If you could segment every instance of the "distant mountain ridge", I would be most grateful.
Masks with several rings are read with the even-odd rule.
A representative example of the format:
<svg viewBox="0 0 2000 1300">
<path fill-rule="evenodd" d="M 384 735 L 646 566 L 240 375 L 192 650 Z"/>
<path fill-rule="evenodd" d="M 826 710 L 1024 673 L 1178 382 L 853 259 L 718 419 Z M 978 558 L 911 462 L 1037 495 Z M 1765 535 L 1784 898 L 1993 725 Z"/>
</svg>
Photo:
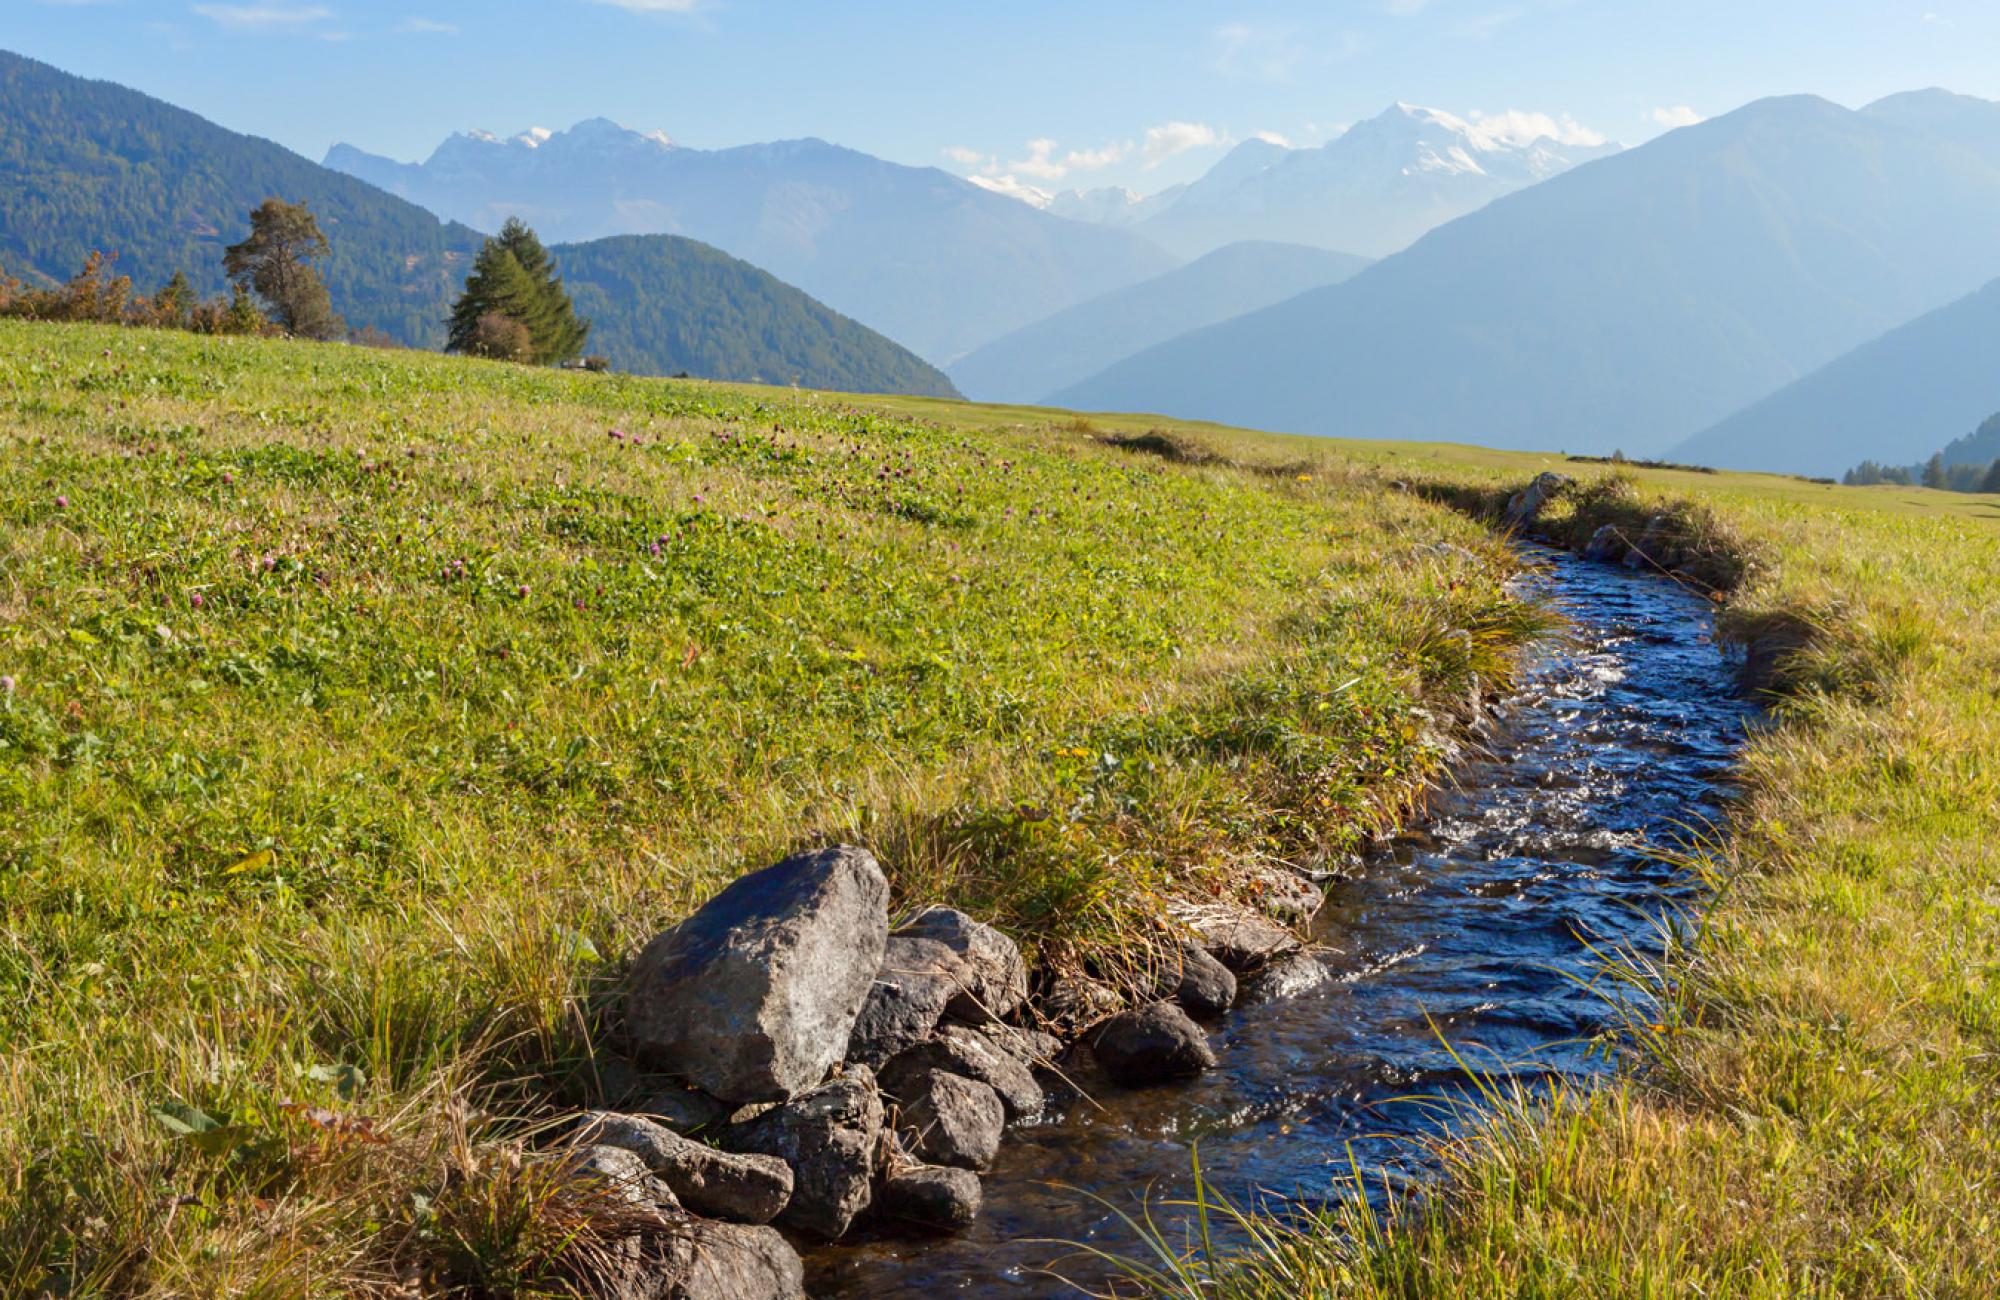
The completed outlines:
<svg viewBox="0 0 2000 1300">
<path fill-rule="evenodd" d="M 580 313 L 594 321 L 588 350 L 606 357 L 619 370 L 700 377 L 864 393 L 882 392 L 947 397 L 959 395 L 945 375 L 894 342 L 837 313 L 770 274 L 695 240 L 658 235 L 615 237 L 554 248 L 560 272 Z"/>
<path fill-rule="evenodd" d="M 222 289 L 222 248 L 245 233 L 249 209 L 270 195 L 305 201 L 319 218 L 332 248 L 322 267 L 336 309 L 354 326 L 372 326 L 409 345 L 441 347 L 446 317 L 482 236 L 355 178 L 320 167 L 268 141 L 231 132 L 198 116 L 114 84 L 87 81 L 21 57 L 0 52 L 0 270 L 28 280 L 59 282 L 73 275 L 93 248 L 119 251 L 118 269 L 148 293 L 181 269 L 201 294 Z M 552 249 L 568 285 L 595 326 L 587 346 L 632 371 L 811 385 L 841 390 L 951 395 L 949 380 L 913 354 L 756 268 L 692 241 L 653 236 Z"/>
<path fill-rule="evenodd" d="M 1803 96 L 1764 101 L 1557 175 L 1449 223 L 1349 280 L 1155 347 L 1055 395 L 1060 403 L 1094 409 L 1153 410 L 1282 430 L 1602 452 L 1658 453 L 1873 337 L 2000 275 L 2000 151 L 1905 123 L 1912 100 L 1870 113 Z M 1962 134 L 1985 138 L 1954 109 Z"/>
<path fill-rule="evenodd" d="M 598 119 L 540 137 L 452 136 L 424 163 L 397 163 L 339 144 L 327 155 L 327 165 L 380 186 L 445 217 L 492 229 L 507 215 L 520 215 L 552 240 L 577 241 L 619 234 L 668 233 L 693 237 L 766 269 L 838 310 L 935 361 L 950 360 L 992 339 L 1074 304 L 1169 270 L 1177 260 L 1131 231 L 1064 220 L 935 169 L 902 166 L 812 138 L 708 151 L 687 148 Z"/>
<path fill-rule="evenodd" d="M 1227 246 L 1163 275 L 1079 305 L 999 339 L 955 363 L 948 372 L 963 391 L 975 400 L 1036 402 L 1128 356 L 1189 331 L 1250 312 L 1314 288 L 1348 279 L 1369 264 L 1367 259 L 1316 248 L 1250 241 Z"/>
<path fill-rule="evenodd" d="M 1968 296 L 1917 318 L 1845 354 L 1676 446 L 1671 459 L 1719 467 L 1832 475 L 1868 459 L 1890 464 L 1919 463 L 1953 436 L 2000 409 L 2000 280 Z"/>
</svg>

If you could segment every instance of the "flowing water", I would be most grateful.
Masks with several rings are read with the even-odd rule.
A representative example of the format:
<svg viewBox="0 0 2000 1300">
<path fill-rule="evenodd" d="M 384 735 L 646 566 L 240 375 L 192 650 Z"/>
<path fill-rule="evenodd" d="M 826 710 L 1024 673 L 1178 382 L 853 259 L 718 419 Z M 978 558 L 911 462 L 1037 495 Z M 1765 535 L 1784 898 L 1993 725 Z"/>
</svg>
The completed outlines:
<svg viewBox="0 0 2000 1300">
<path fill-rule="evenodd" d="M 1590 947 L 1657 947 L 1659 918 L 1694 885 L 1656 854 L 1722 813 L 1732 760 L 1751 714 L 1734 690 L 1734 669 L 1714 640 L 1710 603 L 1667 582 L 1549 552 L 1546 570 L 1527 580 L 1550 594 L 1573 622 L 1573 634 L 1541 653 L 1486 744 L 1491 755 L 1467 766 L 1418 831 L 1377 853 L 1353 879 L 1332 886 L 1313 928 L 1333 980 L 1293 999 L 1239 1008 L 1211 1028 L 1221 1067 L 1189 1082 L 1125 1092 L 1086 1072 L 1076 1077 L 1095 1099 L 1059 1101 L 1042 1121 L 1013 1128 L 988 1179 L 979 1223 L 962 1237 L 921 1241 L 877 1239 L 824 1248 L 809 1259 L 811 1294 L 830 1297 L 1074 1295 L 1076 1289 L 1045 1271 L 1052 1263 L 1083 1283 L 1102 1283 L 1102 1270 L 1051 1241 L 1084 1241 L 1127 1252 L 1135 1245 L 1113 1212 L 1080 1194 L 1085 1191 L 1133 1213 L 1150 1192 L 1163 1223 L 1179 1221 L 1157 1203 L 1186 1193 L 1195 1144 L 1208 1180 L 1240 1204 L 1276 1196 L 1309 1203 L 1359 1167 L 1421 1176 L 1409 1137 L 1435 1132 L 1449 1118 L 1411 1095 L 1467 1096 L 1468 1079 L 1454 1052 L 1483 1073 L 1539 1084 L 1556 1075 L 1576 1079 L 1610 1068 L 1586 1041 L 1606 1024 L 1611 1009 L 1592 985 L 1598 964 Z"/>
</svg>

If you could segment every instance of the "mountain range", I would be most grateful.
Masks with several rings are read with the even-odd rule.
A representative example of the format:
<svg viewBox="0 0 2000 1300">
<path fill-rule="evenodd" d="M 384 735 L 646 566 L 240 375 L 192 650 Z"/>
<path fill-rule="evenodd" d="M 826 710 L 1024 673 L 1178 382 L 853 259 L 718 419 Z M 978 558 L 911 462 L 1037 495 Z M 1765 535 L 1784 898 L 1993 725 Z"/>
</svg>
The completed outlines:
<svg viewBox="0 0 2000 1300">
<path fill-rule="evenodd" d="M 1194 258 L 1234 241 L 1257 240 L 1301 244 L 1378 258 L 1395 253 L 1438 226 L 1583 163 L 1618 152 L 1621 147 L 1560 124 L 1509 119 L 1503 125 L 1470 121 L 1439 110 L 1399 103 L 1317 147 L 1295 149 L 1263 138 L 1246 139 L 1198 181 L 1143 198 L 1120 190 L 1075 191 L 1055 197 L 1051 211 L 1130 228 L 1181 257 Z"/>
<path fill-rule="evenodd" d="M 323 168 L 271 142 L 227 130 L 191 113 L 111 83 L 84 80 L 31 60 L 0 51 L 0 270 L 31 283 L 63 282 L 98 248 L 119 252 L 118 270 L 148 292 L 180 269 L 204 296 L 223 290 L 222 250 L 245 234 L 249 209 L 273 194 L 312 207 L 332 247 L 321 268 L 335 306 L 354 327 L 371 327 L 408 346 L 441 347 L 445 319 L 482 236 L 355 178 Z M 806 384 L 843 390 L 949 395 L 950 381 L 911 353 L 752 266 L 689 240 L 652 237 L 552 250 L 595 331 L 589 346 L 635 372 Z"/>
<path fill-rule="evenodd" d="M 1245 314 L 1313 288 L 1345 280 L 1369 264 L 1365 258 L 1315 248 L 1247 240 L 1227 246 L 1161 276 L 1078 305 L 992 342 L 949 367 L 952 380 L 974 400 L 1036 402 L 1130 355 L 1196 329 Z"/>
<path fill-rule="evenodd" d="M 310 204 L 333 246 L 321 269 L 337 307 L 355 327 L 373 327 L 408 345 L 440 346 L 449 306 L 481 237 L 465 226 L 440 222 L 423 208 L 323 168 L 268 141 L 230 131 L 190 113 L 115 84 L 78 78 L 36 61 L 0 50 L 0 269 L 26 281 L 66 281 L 95 249 L 119 253 L 118 270 L 149 290 L 179 269 L 204 296 L 223 290 L 222 251 L 246 233 L 248 210 L 270 195 Z"/>
<path fill-rule="evenodd" d="M 1671 459 L 1727 468 L 1766 470 L 1832 476 L 1866 459 L 1915 462 L 2000 408 L 2000 280 L 1968 296 L 1888 332 L 1756 402 L 1672 449 Z"/>
<path fill-rule="evenodd" d="M 400 163 L 336 144 L 325 164 L 420 205 L 439 215 L 486 230 L 517 214 L 550 239 L 571 241 L 634 233 L 671 233 L 695 238 L 758 265 L 935 362 L 946 361 L 1059 310 L 1171 269 L 1176 259 L 1129 230 L 1065 220 L 933 168 L 902 166 L 813 138 L 703 151 L 597 119 L 561 132 L 535 132 L 503 139 L 479 132 L 452 136 L 422 163 Z"/>
<path fill-rule="evenodd" d="M 1659 453 L 1850 350 L 2000 274 L 2000 133 L 1989 132 L 1989 105 L 1932 92 L 1900 97 L 1855 112 L 1807 95 L 1767 100 L 1561 173 L 1448 223 L 1347 281 L 1160 344 L 1053 395 L 1055 402 L 1091 409 L 1151 410 L 1296 432 L 1460 441 L 1589 452 Z"/>
</svg>

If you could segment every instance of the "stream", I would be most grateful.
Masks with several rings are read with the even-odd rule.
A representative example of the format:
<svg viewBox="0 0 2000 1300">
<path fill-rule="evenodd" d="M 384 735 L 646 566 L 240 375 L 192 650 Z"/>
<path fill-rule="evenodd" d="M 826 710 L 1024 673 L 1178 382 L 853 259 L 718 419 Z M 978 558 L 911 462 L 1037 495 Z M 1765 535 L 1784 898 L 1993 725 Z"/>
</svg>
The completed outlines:
<svg viewBox="0 0 2000 1300">
<path fill-rule="evenodd" d="M 1221 1066 L 1185 1083 L 1125 1092 L 1086 1070 L 1074 1076 L 1095 1101 L 1055 1099 L 1044 1118 L 1008 1131 L 976 1225 L 962 1236 L 930 1240 L 861 1239 L 819 1249 L 808 1257 L 808 1291 L 818 1297 L 1075 1296 L 1074 1282 L 1101 1289 L 1105 1270 L 1056 1243 L 1082 1241 L 1129 1254 L 1136 1244 L 1115 1215 L 1084 1192 L 1135 1215 L 1150 1195 L 1156 1218 L 1181 1242 L 1184 1220 L 1160 1202 L 1187 1195 L 1195 1144 L 1208 1182 L 1237 1203 L 1313 1202 L 1359 1167 L 1379 1185 L 1384 1173 L 1423 1178 L 1418 1138 L 1450 1122 L 1440 1107 L 1409 1098 L 1467 1096 L 1470 1081 L 1452 1051 L 1482 1073 L 1539 1087 L 1553 1078 L 1582 1079 L 1613 1067 L 1587 1043 L 1610 1019 L 1610 1005 L 1590 987 L 1598 967 L 1590 945 L 1658 950 L 1657 923 L 1672 904 L 1691 900 L 1695 884 L 1655 854 L 1723 815 L 1732 763 L 1755 709 L 1735 694 L 1735 667 L 1715 641 L 1710 602 L 1664 580 L 1541 550 L 1542 568 L 1522 581 L 1555 599 L 1574 629 L 1538 652 L 1478 758 L 1435 801 L 1421 826 L 1373 854 L 1354 878 L 1332 884 L 1312 928 L 1333 980 L 1290 1000 L 1240 1007 L 1209 1027 Z"/>
</svg>

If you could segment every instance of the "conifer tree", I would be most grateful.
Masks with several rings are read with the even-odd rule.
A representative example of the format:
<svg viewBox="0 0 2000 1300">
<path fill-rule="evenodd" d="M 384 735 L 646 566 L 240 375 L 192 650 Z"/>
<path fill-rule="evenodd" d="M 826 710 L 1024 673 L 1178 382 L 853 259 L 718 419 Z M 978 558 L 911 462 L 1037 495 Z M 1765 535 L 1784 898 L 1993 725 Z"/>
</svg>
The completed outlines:
<svg viewBox="0 0 2000 1300">
<path fill-rule="evenodd" d="M 495 330 L 490 320 L 483 330 L 480 322 L 491 316 L 505 317 L 521 325 L 530 339 L 529 360 L 541 364 L 557 363 L 580 355 L 590 325 L 577 317 L 550 256 L 533 231 L 517 219 L 509 219 L 498 236 L 485 240 L 451 318 L 447 350 L 478 355 L 494 355 Z"/>
<path fill-rule="evenodd" d="M 1980 483 L 1978 490 L 1983 493 L 2000 494 L 2000 458 L 1996 458 L 1989 467 Z"/>
<path fill-rule="evenodd" d="M 1947 477 L 1942 453 L 1935 453 L 1922 469 L 1922 485 L 1928 488 L 1941 489 L 1947 487 Z"/>
</svg>

